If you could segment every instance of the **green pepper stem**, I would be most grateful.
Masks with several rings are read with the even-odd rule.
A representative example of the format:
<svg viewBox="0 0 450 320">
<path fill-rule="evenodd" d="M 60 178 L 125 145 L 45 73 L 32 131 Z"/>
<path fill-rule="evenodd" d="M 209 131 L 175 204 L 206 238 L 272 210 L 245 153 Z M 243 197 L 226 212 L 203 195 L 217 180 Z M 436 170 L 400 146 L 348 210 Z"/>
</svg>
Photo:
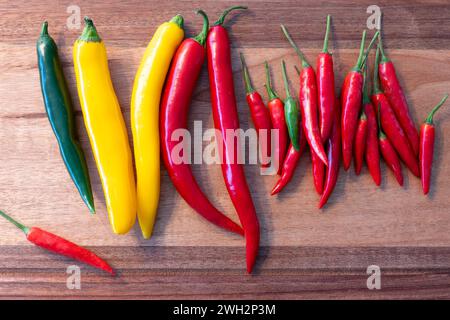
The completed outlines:
<svg viewBox="0 0 450 320">
<path fill-rule="evenodd" d="M 378 44 L 377 48 L 374 65 L 373 78 L 373 94 L 377 94 L 382 92 L 380 87 L 379 78 L 379 72 L 380 54 L 380 49 Z"/>
<path fill-rule="evenodd" d="M 447 100 L 448 96 L 448 94 L 446 94 L 442 99 L 432 110 L 429 114 L 425 121 L 426 124 L 428 124 L 432 125 L 433 123 L 433 119 L 434 115 L 440 108 L 445 102 Z"/>
<path fill-rule="evenodd" d="M 173 17 L 170 21 L 171 22 L 176 24 L 182 29 L 183 29 L 184 23 L 184 19 L 182 15 L 178 14 L 177 15 Z"/>
<path fill-rule="evenodd" d="M 50 35 L 48 33 L 48 22 L 46 21 L 44 21 L 42 25 L 40 36 L 43 37 L 41 36 L 46 36 Z"/>
<path fill-rule="evenodd" d="M 369 91 L 368 86 L 369 79 L 368 78 L 368 68 L 367 63 L 364 67 L 363 80 L 363 105 L 369 103 L 370 103 Z"/>
<path fill-rule="evenodd" d="M 85 22 L 85 26 L 83 31 L 80 37 L 79 36 L 79 40 L 89 42 L 100 42 L 101 40 L 100 36 L 99 36 L 95 26 L 93 22 L 89 17 L 85 17 L 84 20 Z"/>
<path fill-rule="evenodd" d="M 20 229 L 27 235 L 29 231 L 29 228 L 23 225 L 2 211 L 0 209 L 0 215 Z"/>
<path fill-rule="evenodd" d="M 362 69 L 364 65 L 365 65 L 369 54 L 371 49 L 373 46 L 375 42 L 378 37 L 379 33 L 379 31 L 377 31 L 374 35 L 364 55 L 364 57 L 362 61 L 362 64 L 358 67 L 361 69 Z"/>
<path fill-rule="evenodd" d="M 253 93 L 255 90 L 252 86 L 248 71 L 247 65 L 246 65 L 244 57 L 242 53 L 240 53 L 240 57 L 243 71 L 243 74 L 246 92 L 247 95 Z"/>
<path fill-rule="evenodd" d="M 381 53 L 381 62 L 384 63 L 389 62 L 389 60 L 387 56 L 385 55 L 384 48 L 383 44 L 382 39 L 381 33 L 380 32 L 378 36 L 379 40 L 380 47 Z"/>
<path fill-rule="evenodd" d="M 362 36 L 360 46 L 359 54 L 358 59 L 356 64 L 356 68 L 358 68 L 362 63 L 363 58 L 364 54 L 364 50 L 366 37 L 366 30 L 364 30 Z"/>
<path fill-rule="evenodd" d="M 266 88 L 269 99 L 269 101 L 273 100 L 278 98 L 278 96 L 274 90 L 273 89 L 271 84 L 271 80 L 269 66 L 267 61 L 264 62 L 265 68 L 266 82 L 264 86 Z"/>
<path fill-rule="evenodd" d="M 197 41 L 200 45 L 204 46 L 206 41 L 207 34 L 209 29 L 209 22 L 207 14 L 202 10 L 198 10 L 197 9 L 196 14 L 200 14 L 203 18 L 203 26 L 202 30 L 197 36 L 193 37 L 193 40 Z"/>
<path fill-rule="evenodd" d="M 225 10 L 215 23 L 212 25 L 217 26 L 222 25 L 224 22 L 225 17 L 232 11 L 240 9 L 241 10 L 245 10 L 248 8 L 245 6 L 233 6 Z"/>
<path fill-rule="evenodd" d="M 310 65 L 307 61 L 304 55 L 295 43 L 288 32 L 286 28 L 282 23 L 281 26 L 282 31 L 290 44 L 294 49 L 301 60 L 302 62 L 302 67 L 305 68 L 309 67 Z"/>
<path fill-rule="evenodd" d="M 286 61 L 282 60 L 282 71 L 283 81 L 286 92 L 286 99 L 290 98 L 291 96 L 289 88 L 289 83 L 288 81 L 286 69 L 285 62 Z"/>
<path fill-rule="evenodd" d="M 323 48 L 322 52 L 325 53 L 329 54 L 328 48 L 329 36 L 330 29 L 331 23 L 331 15 L 327 15 L 326 29 L 326 33 L 325 34 Z"/>
</svg>

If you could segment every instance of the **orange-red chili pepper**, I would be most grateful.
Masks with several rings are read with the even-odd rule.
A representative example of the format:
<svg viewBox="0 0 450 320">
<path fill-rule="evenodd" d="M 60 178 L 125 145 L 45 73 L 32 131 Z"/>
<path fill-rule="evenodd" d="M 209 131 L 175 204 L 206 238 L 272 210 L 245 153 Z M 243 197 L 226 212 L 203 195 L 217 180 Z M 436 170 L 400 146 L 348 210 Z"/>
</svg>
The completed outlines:
<svg viewBox="0 0 450 320">
<path fill-rule="evenodd" d="M 435 137 L 435 127 L 433 121 L 433 117 L 437 110 L 444 104 L 448 97 L 448 93 L 432 110 L 421 127 L 420 134 L 420 143 L 419 156 L 420 162 L 421 176 L 423 191 L 425 195 L 429 193 L 431 175 L 433 158 Z"/>
<path fill-rule="evenodd" d="M 92 252 L 69 241 L 56 235 L 36 227 L 29 228 L 23 225 L 5 213 L 0 210 L 0 215 L 24 232 L 28 241 L 42 248 L 60 255 L 62 255 L 87 264 L 107 272 L 114 276 L 116 274 L 110 265 Z"/>
<path fill-rule="evenodd" d="M 362 167 L 365 150 L 366 147 L 367 131 L 368 124 L 367 117 L 363 109 L 362 108 L 361 114 L 359 118 L 358 124 L 356 132 L 354 146 L 355 146 L 354 151 L 354 160 L 355 174 L 358 175 L 360 174 Z"/>
</svg>

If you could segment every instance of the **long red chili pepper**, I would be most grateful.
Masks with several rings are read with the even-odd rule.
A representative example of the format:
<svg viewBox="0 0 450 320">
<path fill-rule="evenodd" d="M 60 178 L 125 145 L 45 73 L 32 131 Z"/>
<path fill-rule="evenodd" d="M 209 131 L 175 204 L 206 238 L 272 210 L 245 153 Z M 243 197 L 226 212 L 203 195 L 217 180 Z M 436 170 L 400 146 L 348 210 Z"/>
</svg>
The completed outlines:
<svg viewBox="0 0 450 320">
<path fill-rule="evenodd" d="M 0 215 L 16 226 L 25 233 L 27 240 L 36 245 L 47 250 L 87 264 L 107 272 L 114 276 L 116 274 L 110 265 L 92 252 L 69 241 L 56 235 L 36 227 L 28 228 L 15 220 L 5 213 L 0 210 Z"/>
<path fill-rule="evenodd" d="M 272 158 L 276 157 L 277 161 L 278 168 L 277 173 L 281 174 L 282 169 L 282 165 L 286 154 L 286 150 L 288 145 L 288 133 L 286 124 L 285 119 L 284 110 L 284 106 L 283 102 L 272 88 L 270 76 L 269 67 L 267 62 L 265 62 L 266 80 L 265 85 L 269 99 L 268 106 L 270 114 L 273 129 L 278 131 L 278 140 L 275 146 L 274 151 L 275 154 Z"/>
<path fill-rule="evenodd" d="M 243 235 L 243 229 L 215 208 L 201 190 L 193 174 L 189 164 L 174 158 L 172 153 L 174 149 L 180 142 L 174 141 L 172 136 L 175 131 L 179 129 L 187 129 L 188 115 L 192 93 L 195 87 L 205 56 L 205 50 L 204 46 L 209 26 L 207 15 L 199 9 L 198 13 L 202 14 L 204 21 L 203 29 L 201 33 L 194 38 L 185 39 L 178 48 L 172 62 L 166 83 L 161 104 L 160 123 L 160 130 L 163 159 L 169 175 L 176 189 L 186 202 L 195 210 L 206 219 L 216 225 L 233 232 Z"/>
<path fill-rule="evenodd" d="M 379 74 L 383 90 L 390 103 L 391 106 L 402 128 L 405 133 L 414 152 L 417 156 L 419 152 L 419 136 L 418 131 L 410 114 L 408 105 L 405 96 L 398 79 L 396 73 L 393 63 L 386 56 L 382 45 L 381 34 L 378 40 L 380 40 L 381 60 L 379 64 Z"/>
<path fill-rule="evenodd" d="M 378 74 L 379 56 L 380 50 L 378 46 L 374 71 L 373 91 L 372 98 L 373 104 L 377 106 L 380 105 L 380 117 L 382 128 L 402 160 L 413 174 L 420 178 L 420 173 L 417 159 L 412 148 L 411 147 L 406 136 L 391 107 L 387 98 L 380 89 L 379 84 Z"/>
<path fill-rule="evenodd" d="M 397 154 L 394 148 L 389 140 L 384 133 L 381 124 L 379 126 L 379 144 L 382 155 L 386 163 L 393 173 L 400 186 L 403 186 L 403 178 L 401 164 Z M 378 116 L 378 121 L 380 121 L 380 116 Z M 380 104 L 377 109 L 380 110 Z M 380 111 L 377 112 L 380 113 Z"/>
<path fill-rule="evenodd" d="M 253 88 L 243 54 L 240 54 L 243 71 L 246 93 L 246 97 L 247 103 L 250 109 L 251 117 L 258 135 L 264 134 L 266 138 L 265 139 L 267 155 L 270 160 L 271 152 L 271 129 L 272 127 L 270 113 L 268 109 L 265 105 L 260 94 Z M 263 163 L 263 166 L 267 166 L 270 164 L 268 163 Z M 261 144 L 261 138 L 260 141 Z"/>
<path fill-rule="evenodd" d="M 421 127 L 420 134 L 420 149 L 419 156 L 420 162 L 421 176 L 423 191 L 425 195 L 429 193 L 431 175 L 433 158 L 434 149 L 435 133 L 435 127 L 433 121 L 434 115 L 439 108 L 444 104 L 448 97 L 447 94 L 432 110 Z"/>
<path fill-rule="evenodd" d="M 299 98 L 304 132 L 311 149 L 320 159 L 325 165 L 328 165 L 327 157 L 323 146 L 318 123 L 317 89 L 317 84 L 314 70 L 305 58 L 303 54 L 292 39 L 284 25 L 281 25 L 282 30 L 287 39 L 296 52 L 302 62 L 302 70 L 300 74 L 300 81 Z"/>
<path fill-rule="evenodd" d="M 327 141 L 330 135 L 333 126 L 335 95 L 334 70 L 333 65 L 333 58 L 328 49 L 328 45 L 331 21 L 331 16 L 327 15 L 327 21 L 326 30 L 322 52 L 318 55 L 316 67 L 317 77 L 318 102 L 319 110 L 319 124 L 321 136 L 323 142 Z"/>
<path fill-rule="evenodd" d="M 378 32 L 376 32 L 365 54 L 364 53 L 364 45 L 366 33 L 364 30 L 361 42 L 359 56 L 356 64 L 346 76 L 342 87 L 341 100 L 342 112 L 341 117 L 342 139 L 342 148 L 344 168 L 346 171 L 350 167 L 353 149 L 353 144 L 362 103 L 363 73 L 362 71 L 367 55 L 376 39 Z"/>
<path fill-rule="evenodd" d="M 367 118 L 367 132 L 365 154 L 365 158 L 368 169 L 371 175 L 373 180 L 378 187 L 381 183 L 380 156 L 378 138 L 378 130 L 377 117 L 373 106 L 369 96 L 368 81 L 365 81 L 363 91 L 363 109 L 365 114 Z M 368 80 L 367 74 L 368 68 L 365 68 L 365 72 L 364 77 Z"/>
<path fill-rule="evenodd" d="M 355 140 L 354 145 L 355 145 L 354 152 L 354 157 L 355 175 L 359 175 L 361 171 L 363 162 L 366 145 L 367 137 L 367 129 L 368 125 L 367 116 L 362 108 L 361 114 L 359 118 L 358 124 L 355 136 Z"/>
<path fill-rule="evenodd" d="M 224 12 L 210 29 L 207 39 L 207 51 L 209 79 L 212 103 L 212 108 L 215 128 L 221 132 L 223 139 L 216 138 L 221 152 L 222 171 L 228 192 L 242 224 L 246 240 L 247 272 L 251 272 L 255 263 L 259 246 L 260 235 L 259 224 L 256 212 L 246 180 L 244 172 L 243 166 L 237 162 L 237 151 L 240 150 L 238 139 L 234 139 L 234 144 L 224 143 L 224 139 L 226 139 L 226 133 L 230 128 L 234 133 L 239 127 L 239 122 L 235 97 L 231 61 L 230 46 L 228 34 L 226 30 L 222 25 L 227 14 L 233 10 L 247 8 L 240 6 L 236 6 L 226 9 Z"/>
<path fill-rule="evenodd" d="M 335 101 L 335 108 L 333 126 L 332 132 L 328 140 L 327 151 L 329 163 L 326 174 L 324 190 L 319 202 L 319 208 L 322 208 L 327 202 L 335 187 L 338 178 L 340 166 L 341 144 L 340 112 L 339 101 L 337 98 Z"/>
</svg>

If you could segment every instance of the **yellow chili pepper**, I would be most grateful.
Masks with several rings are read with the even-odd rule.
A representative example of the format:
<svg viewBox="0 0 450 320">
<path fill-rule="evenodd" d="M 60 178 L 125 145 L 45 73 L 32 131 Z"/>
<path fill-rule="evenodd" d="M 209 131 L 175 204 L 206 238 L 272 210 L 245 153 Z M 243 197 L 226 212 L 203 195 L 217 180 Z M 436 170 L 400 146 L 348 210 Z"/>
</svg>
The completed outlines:
<svg viewBox="0 0 450 320">
<path fill-rule="evenodd" d="M 149 239 L 152 233 L 158 207 L 160 188 L 160 149 L 159 126 L 159 107 L 162 88 L 174 53 L 184 37 L 183 24 L 183 19 L 181 15 L 177 15 L 169 21 L 160 25 L 146 49 L 135 78 L 131 102 L 131 120 L 137 178 L 137 212 L 140 226 L 144 238 Z"/>
<path fill-rule="evenodd" d="M 112 83 L 109 70 L 106 49 L 91 19 L 85 17 L 85 27 L 81 36 L 74 44 L 73 56 L 78 90 L 84 121 L 88 134 L 103 188 L 109 217 L 113 231 L 118 234 L 125 234 L 131 229 L 135 222 L 136 216 L 136 190 L 132 162 L 132 156 L 125 124 L 117 98 Z"/>
</svg>

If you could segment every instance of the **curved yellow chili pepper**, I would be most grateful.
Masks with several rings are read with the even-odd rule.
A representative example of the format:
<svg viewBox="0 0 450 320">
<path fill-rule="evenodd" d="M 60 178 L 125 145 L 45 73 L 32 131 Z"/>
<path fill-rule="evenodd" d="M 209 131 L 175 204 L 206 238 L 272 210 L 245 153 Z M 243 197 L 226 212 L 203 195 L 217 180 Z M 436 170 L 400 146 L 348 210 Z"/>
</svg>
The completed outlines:
<svg viewBox="0 0 450 320">
<path fill-rule="evenodd" d="M 160 25 L 147 47 L 135 78 L 131 102 L 131 120 L 137 178 L 137 212 L 140 226 L 144 238 L 149 239 L 152 233 L 158 207 L 160 188 L 160 149 L 159 126 L 159 106 L 162 89 L 173 55 L 184 37 L 183 24 L 183 19 L 181 15 L 177 15 L 171 20 Z"/>
<path fill-rule="evenodd" d="M 85 18 L 86 25 L 82 34 L 74 45 L 73 55 L 78 91 L 84 120 L 103 187 L 109 217 L 113 231 L 118 234 L 125 234 L 131 229 L 135 222 L 136 216 L 136 190 L 132 162 L 132 157 L 126 127 L 111 79 L 108 64 L 106 49 L 97 32 L 93 23 L 89 18 Z"/>
</svg>

